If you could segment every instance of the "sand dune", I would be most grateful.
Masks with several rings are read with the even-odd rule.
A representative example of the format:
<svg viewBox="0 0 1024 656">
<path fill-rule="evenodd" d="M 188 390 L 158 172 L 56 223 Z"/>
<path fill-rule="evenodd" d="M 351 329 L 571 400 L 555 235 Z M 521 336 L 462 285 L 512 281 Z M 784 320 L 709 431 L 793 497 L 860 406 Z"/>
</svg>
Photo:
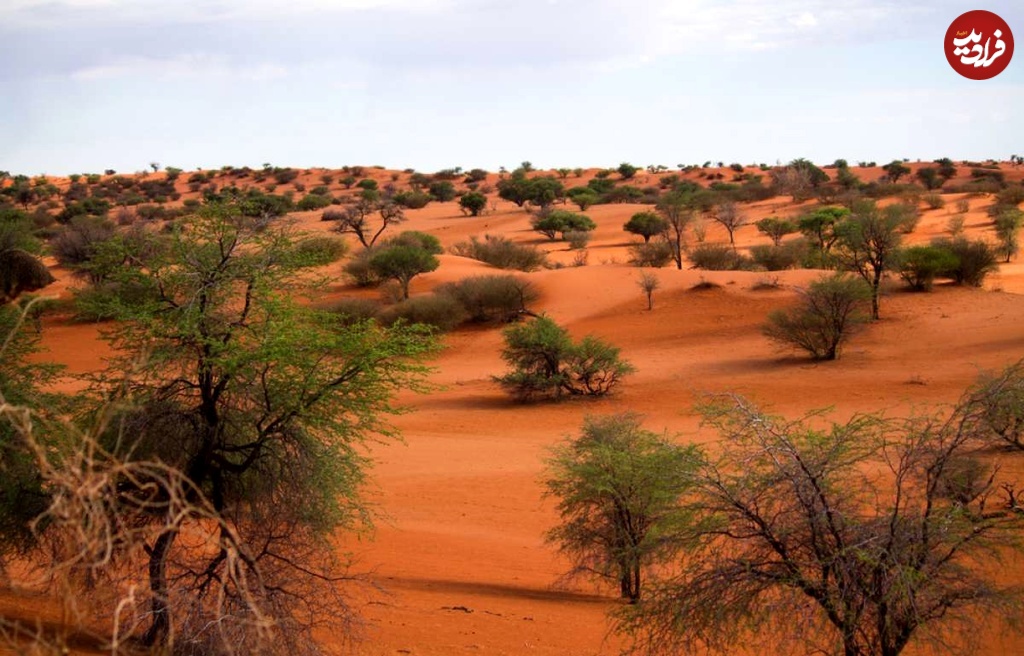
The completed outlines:
<svg viewBox="0 0 1024 656">
<path fill-rule="evenodd" d="M 620 227 L 641 205 L 604 205 L 586 212 L 598 225 L 589 248 L 589 265 L 523 273 L 541 293 L 533 310 L 546 313 L 577 337 L 591 333 L 616 344 L 637 369 L 613 396 L 598 400 L 524 406 L 513 404 L 490 378 L 503 372 L 499 327 L 469 327 L 446 336 L 432 379 L 440 388 L 427 396 L 402 397 L 416 412 L 397 418 L 407 443 L 374 447 L 371 497 L 383 513 L 372 541 L 344 540 L 342 545 L 381 590 L 356 591 L 354 601 L 365 621 L 359 654 L 617 654 L 622 642 L 609 633 L 605 614 L 617 604 L 612 591 L 586 583 L 558 584 L 568 565 L 542 537 L 556 520 L 552 501 L 543 498 L 539 480 L 548 448 L 576 430 L 587 413 L 643 412 L 648 428 L 678 435 L 681 441 L 709 441 L 713 436 L 699 431 L 692 406 L 705 393 L 738 391 L 789 415 L 831 405 L 838 416 L 883 409 L 893 413 L 928 411 L 953 402 L 980 370 L 1001 367 L 1024 356 L 1024 264 L 1003 265 L 982 290 L 939 285 L 933 293 L 913 295 L 892 284 L 883 300 L 881 319 L 852 341 L 838 362 L 812 363 L 795 353 L 777 350 L 760 332 L 769 311 L 795 303 L 796 292 L 818 273 L 794 270 L 777 274 L 659 269 L 653 312 L 636 284 L 638 270 L 627 263 L 630 236 Z M 498 234 L 548 250 L 553 261 L 568 264 L 575 254 L 529 230 L 529 216 L 510 203 L 495 200 L 496 211 L 475 219 L 462 216 L 455 203 L 435 203 L 411 212 L 403 227 L 437 235 L 446 247 L 473 235 Z M 98 369 L 109 350 L 98 339 L 97 327 L 47 318 L 43 334 L 49 357 L 67 364 L 75 373 Z M 494 270 L 479 262 L 445 254 L 439 270 L 414 279 L 413 294 L 424 294 L 439 284 Z M 911 243 L 943 235 L 953 211 L 925 210 Z M 796 213 L 799 208 L 781 198 L 743 207 L 751 219 Z M 970 235 L 989 231 L 985 199 L 971 199 L 965 225 Z M 750 224 L 736 232 L 739 249 L 768 241 Z M 329 229 L 314 211 L 295 215 L 301 229 L 318 232 Z M 377 294 L 348 286 L 339 276 L 328 297 Z M 1006 653 L 1024 652 L 1024 639 L 990 643 L 989 648 Z M 709 241 L 726 241 L 725 231 L 709 228 Z M 865 180 L 882 174 L 874 169 L 857 171 Z M 694 290 L 699 282 L 715 283 L 714 289 Z M 338 264 L 324 270 L 338 276 Z M 947 208 L 959 198 L 949 194 Z"/>
</svg>

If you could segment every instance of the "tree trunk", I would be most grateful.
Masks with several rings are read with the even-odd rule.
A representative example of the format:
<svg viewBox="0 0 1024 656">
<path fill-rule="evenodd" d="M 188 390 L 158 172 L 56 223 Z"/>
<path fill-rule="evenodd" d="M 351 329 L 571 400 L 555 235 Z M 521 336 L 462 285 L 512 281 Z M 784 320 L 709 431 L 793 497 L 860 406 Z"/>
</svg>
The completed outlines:
<svg viewBox="0 0 1024 656">
<path fill-rule="evenodd" d="M 169 553 L 177 535 L 177 529 L 169 529 L 160 534 L 150 554 L 149 570 L 150 588 L 152 596 L 151 602 L 152 622 L 143 637 L 143 643 L 149 647 L 166 645 L 170 636 L 171 620 L 168 598 L 168 588 L 166 566 Z"/>
</svg>

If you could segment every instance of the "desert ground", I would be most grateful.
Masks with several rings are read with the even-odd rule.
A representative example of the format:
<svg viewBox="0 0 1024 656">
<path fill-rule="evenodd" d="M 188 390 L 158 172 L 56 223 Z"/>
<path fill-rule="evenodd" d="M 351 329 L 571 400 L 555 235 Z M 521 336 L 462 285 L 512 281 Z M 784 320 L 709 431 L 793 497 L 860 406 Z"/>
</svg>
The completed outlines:
<svg viewBox="0 0 1024 656">
<path fill-rule="evenodd" d="M 363 620 L 353 644 L 336 635 L 324 640 L 366 656 L 486 654 L 617 655 L 625 642 L 611 632 L 606 613 L 618 605 L 614 589 L 586 581 L 563 581 L 570 564 L 543 537 L 557 520 L 553 500 L 543 497 L 542 475 L 549 448 L 578 431 L 585 415 L 629 411 L 643 413 L 646 428 L 670 433 L 682 442 L 713 442 L 716 436 L 701 430 L 692 406 L 704 393 L 741 392 L 779 414 L 793 416 L 829 406 L 839 419 L 860 411 L 929 412 L 954 401 L 982 370 L 999 369 L 1024 357 L 1024 264 L 1016 259 L 988 278 L 981 289 L 939 283 L 931 293 L 910 293 L 894 278 L 887 282 L 880 319 L 849 343 L 838 362 L 817 362 L 768 342 L 760 330 L 768 312 L 794 304 L 798 290 L 820 273 L 804 270 L 774 272 L 677 270 L 673 265 L 653 271 L 660 281 L 651 311 L 637 283 L 639 269 L 629 264 L 629 245 L 637 239 L 621 229 L 632 214 L 651 206 L 631 204 L 595 205 L 586 212 L 596 223 L 586 266 L 570 266 L 575 254 L 562 242 L 551 242 L 531 230 L 528 213 L 492 193 L 484 216 L 466 217 L 455 202 L 435 203 L 405 213 L 409 219 L 397 229 L 422 231 L 438 236 L 445 248 L 472 235 L 498 234 L 548 250 L 551 261 L 568 265 L 524 274 L 541 293 L 531 310 L 548 315 L 578 338 L 591 333 L 617 346 L 637 370 L 606 398 L 523 405 L 514 403 L 491 378 L 503 372 L 501 326 L 462 327 L 443 337 L 444 350 L 432 361 L 435 392 L 402 395 L 411 412 L 395 419 L 405 441 L 372 446 L 373 469 L 368 497 L 380 513 L 372 536 L 340 537 L 338 547 L 350 554 L 367 585 L 353 587 L 351 602 Z M 99 370 L 110 350 L 99 338 L 98 328 L 58 314 L 43 318 L 43 359 L 64 363 L 75 374 Z M 493 271 L 487 264 L 445 253 L 437 270 L 413 279 L 412 295 L 423 294 L 442 283 Z M 908 242 L 922 242 L 944 233 L 961 194 L 944 194 L 945 208 L 922 209 L 921 220 Z M 741 206 L 750 223 L 770 215 L 794 216 L 817 202 L 778 197 Z M 991 221 L 984 211 L 992 197 L 972 195 L 965 222 L 967 236 L 991 236 Z M 354 288 L 334 263 L 322 271 L 334 278 L 325 302 L 352 296 L 376 297 L 377 291 Z M 997 617 L 981 653 L 1024 654 L 1024 638 L 999 634 Z M 330 228 L 317 211 L 291 214 L 299 230 L 322 233 Z M 749 223 L 736 232 L 737 249 L 770 242 Z M 77 281 L 49 260 L 58 281 L 44 292 L 66 296 Z M 711 224 L 707 241 L 727 243 L 726 232 Z M 881 169 L 854 169 L 865 182 L 880 177 Z M 383 185 L 398 171 L 367 169 Z M 321 169 L 301 174 L 307 186 L 316 186 Z M 1024 171 L 1003 165 L 1009 179 L 1019 183 Z M 655 184 L 657 176 L 639 172 L 637 185 Z M 27 609 L 15 595 L 4 606 Z M 184 198 L 193 197 L 182 179 L 178 184 Z M 1023 563 L 1012 560 L 1007 567 L 1018 572 Z M 700 282 L 716 283 L 708 289 L 693 289 Z"/>
</svg>

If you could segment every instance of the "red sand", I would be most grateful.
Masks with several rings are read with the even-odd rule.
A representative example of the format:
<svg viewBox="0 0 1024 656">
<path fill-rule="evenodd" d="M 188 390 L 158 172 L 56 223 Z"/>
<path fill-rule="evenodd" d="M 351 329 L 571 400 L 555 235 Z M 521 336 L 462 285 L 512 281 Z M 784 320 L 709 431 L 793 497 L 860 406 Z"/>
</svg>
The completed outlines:
<svg viewBox="0 0 1024 656">
<path fill-rule="evenodd" d="M 815 364 L 794 353 L 779 351 L 759 333 L 767 312 L 794 302 L 796 288 L 818 275 L 804 270 L 774 274 L 661 269 L 652 312 L 636 283 L 639 271 L 627 264 L 629 236 L 620 227 L 642 205 L 607 205 L 587 211 L 599 226 L 589 247 L 589 266 L 525 273 L 543 294 L 534 311 L 544 311 L 578 337 L 591 332 L 617 345 L 637 369 L 611 398 L 526 407 L 511 403 L 490 378 L 502 372 L 500 329 L 465 329 L 446 336 L 433 381 L 443 388 L 427 396 L 402 398 L 417 411 L 397 419 L 407 443 L 375 447 L 370 497 L 383 513 L 372 541 L 345 541 L 344 547 L 383 592 L 361 591 L 354 598 L 365 623 L 359 654 L 618 654 L 622 641 L 609 633 L 605 613 L 617 604 L 612 591 L 583 582 L 570 587 L 557 585 L 568 564 L 542 538 L 556 520 L 552 501 L 543 499 L 540 481 L 547 449 L 579 428 L 584 415 L 632 410 L 645 414 L 647 427 L 679 434 L 682 441 L 713 439 L 698 432 L 691 405 L 704 392 L 738 391 L 789 415 L 833 405 L 839 415 L 884 409 L 897 414 L 953 402 L 981 369 L 1002 367 L 1024 356 L 1024 268 L 1017 262 L 1005 266 L 979 290 L 939 285 L 932 294 L 911 294 L 895 288 L 882 299 L 882 319 L 850 343 L 839 362 Z M 509 202 L 495 201 L 497 211 L 475 219 L 462 216 L 456 203 L 434 203 L 412 212 L 402 228 L 432 232 L 447 246 L 475 234 L 497 233 L 550 250 L 554 261 L 570 263 L 574 254 L 530 231 L 528 216 Z M 43 338 L 53 357 L 77 372 L 98 368 L 108 349 L 97 342 L 96 327 L 47 320 Z M 491 270 L 481 263 L 445 254 L 440 269 L 413 280 L 413 294 L 425 292 L 436 284 Z M 910 241 L 922 241 L 943 233 L 958 195 L 946 195 L 946 209 L 926 211 Z M 975 198 L 966 219 L 969 235 L 992 234 L 984 209 L 992 200 Z M 792 214 L 795 208 L 780 198 L 744 207 L 751 221 L 772 214 Z M 1022 653 L 1024 639 L 987 641 L 987 653 Z M 739 247 L 768 242 L 751 224 L 736 232 Z M 326 231 L 318 212 L 296 214 L 303 230 Z M 331 297 L 357 293 L 339 278 Z M 704 279 L 721 287 L 701 292 L 689 289 Z M 776 279 L 780 288 L 754 291 L 756 283 Z M 724 241 L 725 233 L 710 227 L 708 241 Z M 308 187 L 318 185 L 318 174 L 306 174 Z M 391 173 L 367 170 L 384 183 Z"/>
</svg>

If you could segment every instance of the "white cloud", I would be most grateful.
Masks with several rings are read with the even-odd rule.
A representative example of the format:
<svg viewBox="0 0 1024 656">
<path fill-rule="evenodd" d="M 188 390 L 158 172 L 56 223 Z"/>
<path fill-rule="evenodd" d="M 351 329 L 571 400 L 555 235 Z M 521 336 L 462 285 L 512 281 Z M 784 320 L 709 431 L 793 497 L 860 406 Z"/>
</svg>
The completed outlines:
<svg viewBox="0 0 1024 656">
<path fill-rule="evenodd" d="M 233 66 L 223 57 L 202 53 L 180 55 L 170 58 L 127 57 L 110 62 L 76 70 L 71 75 L 72 79 L 85 82 L 122 77 L 164 78 L 168 79 L 228 78 L 252 81 L 263 81 L 287 77 L 288 69 L 280 65 L 269 63 L 247 66 Z"/>
<path fill-rule="evenodd" d="M 798 28 L 809 28 L 817 26 L 818 22 L 813 13 L 806 11 L 796 16 L 790 18 L 789 23 Z"/>
<path fill-rule="evenodd" d="M 0 19 L 32 26 L 51 26 L 69 23 L 110 22 L 122 23 L 135 22 L 159 23 L 164 22 L 210 22 L 251 19 L 261 20 L 313 13 L 322 15 L 343 14 L 347 12 L 379 10 L 402 11 L 416 13 L 441 11 L 452 7 L 456 0 L 287 0 L 180 0 L 176 2 L 154 2 L 150 0 L 7 0 L 0 4 Z"/>
</svg>

